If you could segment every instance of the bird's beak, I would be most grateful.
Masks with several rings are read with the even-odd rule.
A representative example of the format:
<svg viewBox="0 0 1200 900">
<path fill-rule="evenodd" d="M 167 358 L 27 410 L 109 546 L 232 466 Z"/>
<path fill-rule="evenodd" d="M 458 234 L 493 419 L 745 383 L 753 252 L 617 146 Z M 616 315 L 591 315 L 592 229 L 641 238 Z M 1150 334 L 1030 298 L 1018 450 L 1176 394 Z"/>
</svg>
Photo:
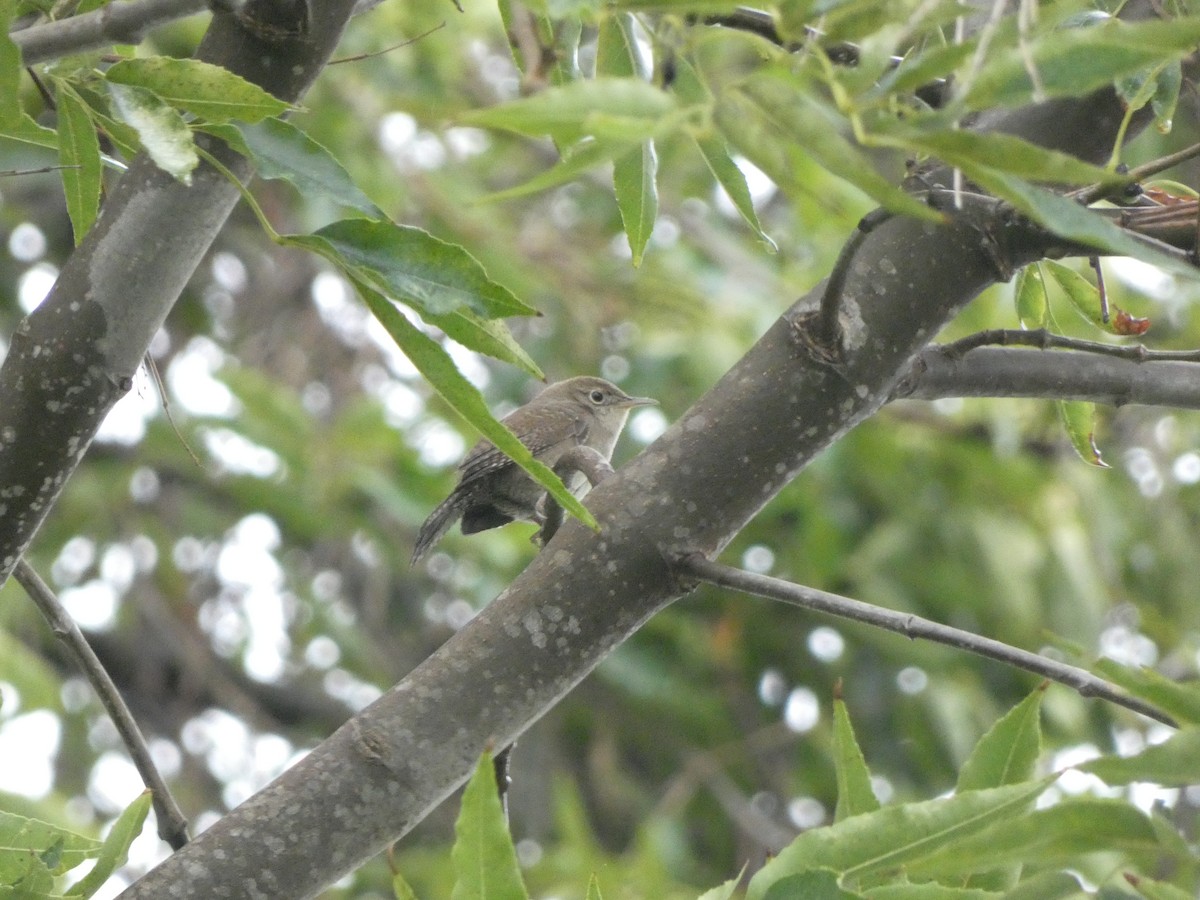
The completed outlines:
<svg viewBox="0 0 1200 900">
<path fill-rule="evenodd" d="M 627 397 L 620 402 L 620 406 L 626 408 L 632 408 L 651 405 L 658 405 L 658 401 L 652 398 L 646 397 Z"/>
</svg>

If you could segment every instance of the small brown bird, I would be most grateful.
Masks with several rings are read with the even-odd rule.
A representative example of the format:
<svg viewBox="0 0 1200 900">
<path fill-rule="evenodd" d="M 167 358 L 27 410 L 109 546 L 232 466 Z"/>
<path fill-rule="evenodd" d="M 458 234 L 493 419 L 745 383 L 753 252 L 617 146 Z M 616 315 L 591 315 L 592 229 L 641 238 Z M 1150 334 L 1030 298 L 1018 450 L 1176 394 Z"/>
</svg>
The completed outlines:
<svg viewBox="0 0 1200 900">
<path fill-rule="evenodd" d="M 541 463 L 553 468 L 566 451 L 584 444 L 609 459 L 631 408 L 657 403 L 654 399 L 629 396 L 603 378 L 581 376 L 552 384 L 527 403 L 501 420 Z M 459 482 L 448 498 L 434 510 L 420 528 L 412 558 L 414 566 L 461 517 L 463 534 L 470 534 L 507 524 L 513 520 L 540 521 L 538 502 L 546 492 L 505 454 L 483 439 L 470 450 L 459 466 Z M 568 487 L 577 491 L 585 479 L 577 472 L 567 478 Z"/>
</svg>

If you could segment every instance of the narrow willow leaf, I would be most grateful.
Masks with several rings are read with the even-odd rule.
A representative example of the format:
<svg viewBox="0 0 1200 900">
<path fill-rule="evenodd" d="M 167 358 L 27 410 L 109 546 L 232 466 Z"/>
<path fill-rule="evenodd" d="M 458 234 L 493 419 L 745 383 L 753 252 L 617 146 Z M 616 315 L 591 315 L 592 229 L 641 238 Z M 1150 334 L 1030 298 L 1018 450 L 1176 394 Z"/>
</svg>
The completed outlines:
<svg viewBox="0 0 1200 900">
<path fill-rule="evenodd" d="M 876 811 L 881 807 L 871 784 L 871 776 L 858 742 L 844 701 L 839 697 L 834 700 L 833 753 L 837 786 L 837 801 L 834 819 L 837 823 L 852 816 Z"/>
<path fill-rule="evenodd" d="M 59 161 L 64 167 L 61 172 L 68 214 L 71 221 L 76 247 L 80 244 L 98 216 L 101 190 L 101 162 L 99 141 L 86 104 L 65 82 L 56 79 L 58 110 Z"/>
<path fill-rule="evenodd" d="M 461 809 L 455 828 L 456 839 L 450 855 L 456 880 L 450 900 L 525 900 L 528 896 L 522 880 L 515 852 L 498 793 L 493 762 L 490 754 L 484 753 L 464 792 Z"/>
<path fill-rule="evenodd" d="M 1190 727 L 1174 733 L 1164 742 L 1150 746 L 1139 753 L 1128 757 L 1102 757 L 1077 766 L 1078 770 L 1095 774 L 1111 786 L 1131 784 L 1135 782 L 1153 782 L 1160 785 L 1184 787 L 1188 785 L 1200 783 L 1200 728 Z"/>
<path fill-rule="evenodd" d="M 594 530 L 600 528 L 594 517 L 568 489 L 552 470 L 533 457 L 531 452 L 502 424 L 493 416 L 476 388 L 462 375 L 444 348 L 409 321 L 393 303 L 367 283 L 348 273 L 356 288 L 380 323 L 426 380 L 460 416 L 544 487 L 566 511 Z"/>
<path fill-rule="evenodd" d="M 1032 778 L 1041 749 L 1041 736 L 1039 719 L 1044 686 L 1036 690 L 994 724 L 977 743 L 960 770 L 956 790 L 961 791 L 999 787 L 1027 781 Z"/>
<path fill-rule="evenodd" d="M 1107 658 L 1101 658 L 1094 663 L 1095 671 L 1134 695 L 1152 703 L 1181 722 L 1200 725 L 1200 686 L 1195 682 L 1176 682 L 1149 668 L 1129 668 Z"/>
<path fill-rule="evenodd" d="M 762 230 L 744 174 L 731 157 L 726 142 L 714 131 L 693 134 L 693 138 L 706 164 L 734 206 L 770 252 L 775 253 L 778 249 L 775 242 Z M 693 66 L 683 57 L 676 60 L 676 76 L 672 84 L 673 89 L 686 106 L 712 110 L 715 100 L 701 81 Z"/>
<path fill-rule="evenodd" d="M 1096 408 L 1095 404 L 1083 401 L 1058 401 L 1058 408 L 1071 444 L 1081 459 L 1090 465 L 1101 468 L 1109 467 L 1103 460 L 1095 438 Z"/>
<path fill-rule="evenodd" d="M 600 889 L 598 880 L 596 875 L 592 872 L 588 885 L 586 900 L 602 900 L 602 895 Z"/>
<path fill-rule="evenodd" d="M 395 900 L 418 900 L 416 893 L 400 873 L 397 872 L 392 875 L 392 887 Z"/>
<path fill-rule="evenodd" d="M 15 4 L 10 0 L 3 0 L 0 4 L 0 129 L 7 131 L 16 127 L 22 119 L 20 100 L 21 54 L 9 35 Z"/>
<path fill-rule="evenodd" d="M 355 278 L 392 297 L 432 315 L 445 315 L 464 307 L 485 318 L 498 318 L 516 315 L 536 315 L 537 311 L 519 300 L 511 291 L 489 278 L 481 264 L 462 247 L 439 239 L 419 228 L 365 219 L 345 219 L 330 224 L 311 235 L 292 235 L 285 238 L 287 242 L 310 249 L 322 254 Z"/>
<path fill-rule="evenodd" d="M 837 873 L 823 868 L 803 872 L 787 876 L 776 881 L 766 892 L 762 900 L 864 900 L 863 895 L 844 890 L 839 886 Z"/>
<path fill-rule="evenodd" d="M 150 92 L 138 87 L 112 83 L 108 87 L 117 115 L 137 131 L 142 146 L 157 166 L 185 184 L 191 185 L 191 174 L 199 162 L 192 134 L 179 113 Z"/>
<path fill-rule="evenodd" d="M 971 83 L 965 102 L 970 110 L 1027 103 L 1032 89 L 1027 59 L 1031 57 L 1046 97 L 1078 96 L 1112 84 L 1115 79 L 1160 63 L 1168 55 L 1182 57 L 1200 41 L 1200 19 L 1189 17 L 1171 21 L 1123 22 L 1115 18 L 1094 27 L 1051 31 L 1033 40 L 1025 51 L 1015 47 L 997 52 Z"/>
<path fill-rule="evenodd" d="M 858 878 L 909 865 L 971 836 L 997 822 L 1027 817 L 1030 803 L 1049 785 L 1049 778 L 1033 782 L 980 791 L 965 792 L 952 797 L 888 807 L 849 818 L 833 825 L 805 832 L 761 869 L 751 881 L 747 893 L 747 900 L 762 900 L 767 887 L 784 876 L 823 866 Z"/>
<path fill-rule="evenodd" d="M 90 897 L 127 861 L 129 849 L 132 843 L 142 832 L 146 818 L 152 806 L 152 793 L 147 789 L 135 799 L 121 814 L 111 828 L 96 859 L 96 864 L 83 878 L 66 891 L 64 897 Z"/>
<path fill-rule="evenodd" d="M 933 46 L 905 58 L 898 66 L 883 75 L 876 86 L 865 93 L 865 99 L 881 101 L 897 93 L 909 92 L 930 84 L 937 78 L 951 75 L 957 67 L 974 53 L 976 45 L 974 39 L 957 43 Z"/>
<path fill-rule="evenodd" d="M 360 210 L 372 218 L 383 219 L 388 218 L 355 183 L 341 163 L 323 146 L 293 124 L 277 118 L 269 118 L 255 124 L 243 124 L 236 126 L 256 166 L 257 174 L 263 178 L 288 181 L 306 196 L 317 194 L 328 197 L 341 204 Z"/>
<path fill-rule="evenodd" d="M 823 168 L 848 182 L 892 211 L 931 221 L 940 221 L 941 216 L 921 201 L 909 195 L 881 175 L 866 156 L 840 134 L 841 121 L 815 100 L 792 78 L 777 72 L 764 72 L 744 80 L 739 87 L 727 90 L 718 98 L 717 121 L 726 137 L 748 156 L 755 160 L 755 151 L 747 137 L 745 119 L 749 117 L 768 123 L 783 141 L 797 145 Z"/>
<path fill-rule="evenodd" d="M 588 139 L 567 149 L 558 163 L 522 184 L 483 196 L 478 202 L 487 203 L 500 201 L 535 193 L 572 181 L 585 172 L 628 152 L 636 146 L 636 142 Z"/>
<path fill-rule="evenodd" d="M 141 88 L 151 92 L 165 102 L 212 122 L 223 122 L 235 119 L 252 123 L 283 113 L 289 105 L 223 67 L 193 59 L 180 59 L 159 56 L 123 60 L 106 69 L 105 78 L 111 83 Z"/>
<path fill-rule="evenodd" d="M 1035 263 L 1025 267 L 1018 273 L 1014 292 L 1018 319 L 1022 327 L 1029 330 L 1036 330 L 1046 327 L 1049 309 L 1046 290 L 1040 264 Z"/>
<path fill-rule="evenodd" d="M 1195 894 L 1165 882 L 1139 876 L 1131 880 L 1131 884 L 1145 900 L 1195 900 Z"/>
<path fill-rule="evenodd" d="M 999 823 L 914 862 L 906 870 L 913 879 L 936 876 L 941 880 L 1019 863 L 1035 869 L 1042 866 L 1068 864 L 1083 854 L 1092 852 L 1121 851 L 1138 860 L 1151 859 L 1161 846 L 1149 818 L 1129 802 L 1091 798 L 1069 798 L 1044 809 L 1025 812 L 1021 817 Z"/>
<path fill-rule="evenodd" d="M 647 141 L 638 148 L 615 160 L 613 177 L 616 199 L 632 255 L 633 266 L 640 266 L 647 245 L 652 235 L 658 211 L 657 172 L 657 156 L 653 142 Z"/>
<path fill-rule="evenodd" d="M 1095 183 L 1116 184 L 1126 180 L 1112 171 L 1082 161 L 1068 154 L 1043 148 L 1012 135 L 961 130 L 944 130 L 939 124 L 936 130 L 924 131 L 908 128 L 884 134 L 888 140 L 894 140 L 910 151 L 927 153 L 949 165 L 958 167 L 981 166 L 1042 183 L 1079 185 Z"/>
<path fill-rule="evenodd" d="M 1012 900 L 1009 893 L 971 888 L 951 887 L 933 882 L 918 883 L 897 885 L 888 885 L 872 888 L 867 893 L 868 900 L 1007 900 Z"/>
<path fill-rule="evenodd" d="M 47 149 L 57 150 L 58 140 L 55 130 L 47 128 L 38 124 L 27 114 L 21 113 L 18 120 L 15 124 L 7 126 L 0 126 L 4 129 L 0 133 L 0 140 L 6 139 Z"/>
<path fill-rule="evenodd" d="M 544 373 L 511 334 L 506 324 L 496 319 L 484 319 L 467 310 L 461 309 L 449 314 L 441 315 L 423 314 L 421 318 L 440 329 L 449 337 L 468 348 L 516 366 L 539 380 L 545 380 Z"/>
<path fill-rule="evenodd" d="M 1156 129 L 1163 134 L 1171 132 L 1182 83 L 1182 67 L 1179 59 L 1167 64 L 1158 75 L 1155 90 L 1150 103 L 1155 116 Z"/>
<path fill-rule="evenodd" d="M 609 134 L 619 125 L 640 139 L 652 136 L 662 120 L 676 108 L 670 95 L 638 78 L 597 78 L 550 88 L 533 96 L 470 112 L 459 118 L 463 124 L 503 129 L 529 135 L 549 135 L 557 140 L 570 143 L 595 133 L 597 126 L 607 123 Z"/>
<path fill-rule="evenodd" d="M 1179 259 L 1149 247 L 1112 223 L 1068 198 L 1031 184 L 1011 175 L 981 166 L 964 167 L 965 173 L 989 192 L 1010 202 L 1016 209 L 1060 237 L 1116 255 L 1132 256 L 1189 279 L 1195 277 L 1195 269 Z"/>
</svg>

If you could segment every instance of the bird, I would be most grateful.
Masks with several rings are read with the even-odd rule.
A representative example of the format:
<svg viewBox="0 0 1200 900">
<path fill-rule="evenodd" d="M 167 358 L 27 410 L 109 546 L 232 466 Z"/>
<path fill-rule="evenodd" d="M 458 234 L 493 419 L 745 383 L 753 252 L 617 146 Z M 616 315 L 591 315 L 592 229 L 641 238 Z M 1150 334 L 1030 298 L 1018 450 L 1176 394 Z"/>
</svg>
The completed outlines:
<svg viewBox="0 0 1200 900">
<path fill-rule="evenodd" d="M 594 449 L 608 461 L 631 408 L 658 404 L 653 398 L 630 396 L 606 379 L 590 376 L 579 376 L 549 385 L 531 400 L 501 420 L 531 452 L 536 459 L 552 468 L 568 450 L 582 445 Z M 462 534 L 471 534 L 501 526 L 515 520 L 541 522 L 543 517 L 537 506 L 546 491 L 500 450 L 484 438 L 475 444 L 458 466 L 459 482 L 449 496 L 437 506 L 420 527 L 410 565 L 415 565 L 460 518 Z M 572 472 L 565 481 L 572 491 L 582 486 L 583 476 Z"/>
</svg>

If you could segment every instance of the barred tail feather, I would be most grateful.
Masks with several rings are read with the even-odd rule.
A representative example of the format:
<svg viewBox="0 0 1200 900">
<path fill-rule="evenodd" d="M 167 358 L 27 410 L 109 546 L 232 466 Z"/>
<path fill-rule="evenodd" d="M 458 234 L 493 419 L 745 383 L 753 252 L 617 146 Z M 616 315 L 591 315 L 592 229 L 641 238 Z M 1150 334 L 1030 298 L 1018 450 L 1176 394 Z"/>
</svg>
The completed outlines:
<svg viewBox="0 0 1200 900">
<path fill-rule="evenodd" d="M 440 504 L 427 518 L 419 530 L 410 565 L 414 566 L 444 535 L 463 514 L 466 505 L 463 498 L 455 492 Z"/>
</svg>

